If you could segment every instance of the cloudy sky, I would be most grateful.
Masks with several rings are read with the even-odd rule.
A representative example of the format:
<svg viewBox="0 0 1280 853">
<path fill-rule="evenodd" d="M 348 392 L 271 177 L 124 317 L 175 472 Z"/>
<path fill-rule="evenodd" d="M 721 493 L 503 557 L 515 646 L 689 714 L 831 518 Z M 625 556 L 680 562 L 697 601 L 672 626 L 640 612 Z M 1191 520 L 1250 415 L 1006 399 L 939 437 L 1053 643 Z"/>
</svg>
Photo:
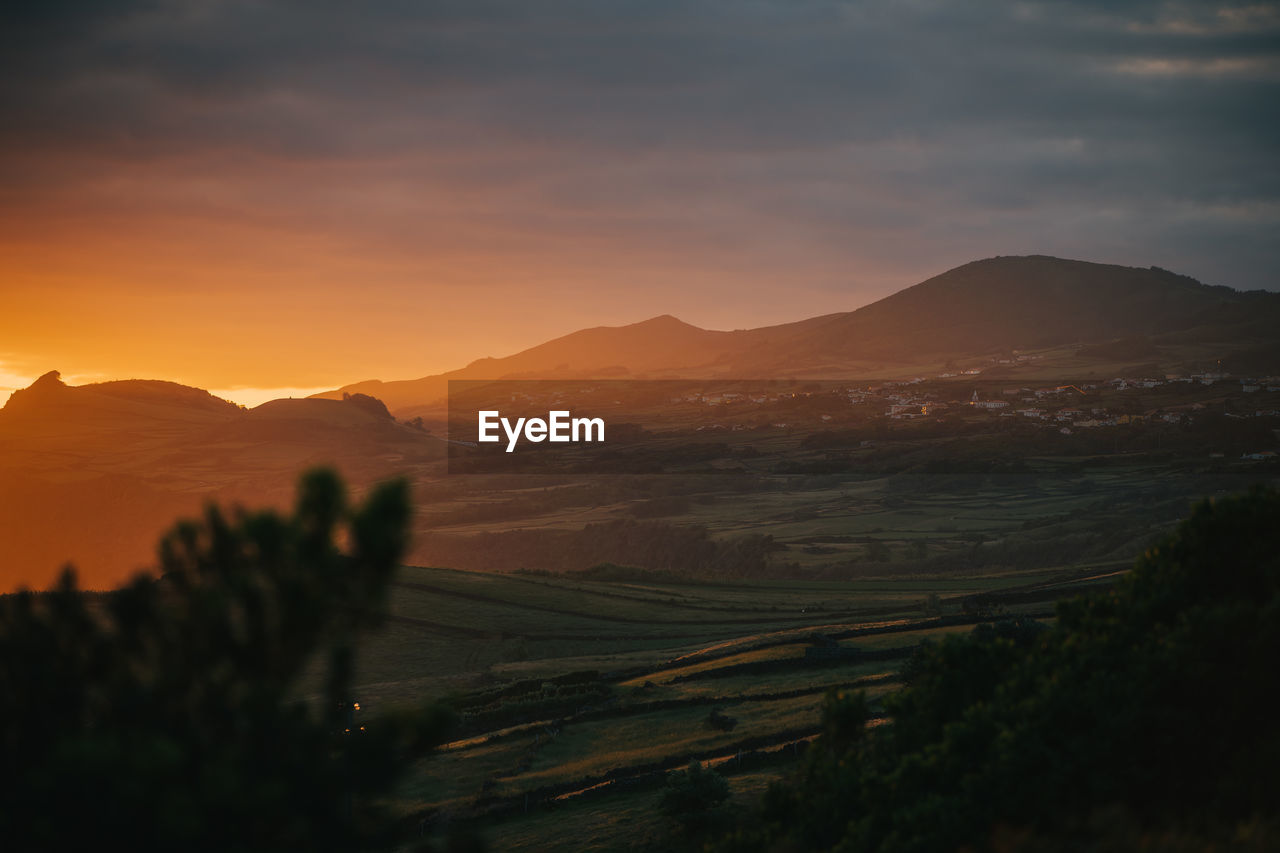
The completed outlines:
<svg viewBox="0 0 1280 853">
<path fill-rule="evenodd" d="M 1040 253 L 1138 266 L 1154 264 L 1237 289 L 1280 289 L 1280 8 L 1275 4 L 1057 2 L 827 2 L 823 0 L 513 0 L 66 2 L 5 3 L 0 32 L 0 389 L 57 367 L 71 380 L 136 376 L 172 379 L 215 389 L 331 387 L 363 378 L 409 378 L 512 352 L 582 326 L 628 323 L 666 312 L 711 329 L 753 327 L 854 308 L 961 263 L 995 255 Z"/>
</svg>

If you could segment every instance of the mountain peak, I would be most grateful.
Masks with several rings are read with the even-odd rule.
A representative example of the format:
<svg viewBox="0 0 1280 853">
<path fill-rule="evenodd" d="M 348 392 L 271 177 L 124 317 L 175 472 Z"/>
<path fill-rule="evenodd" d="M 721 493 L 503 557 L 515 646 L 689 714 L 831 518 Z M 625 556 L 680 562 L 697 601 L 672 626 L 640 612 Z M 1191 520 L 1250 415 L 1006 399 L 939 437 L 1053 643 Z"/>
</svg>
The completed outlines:
<svg viewBox="0 0 1280 853">
<path fill-rule="evenodd" d="M 38 378 L 28 387 L 13 392 L 2 409 L 11 412 L 19 412 L 28 410 L 44 401 L 54 399 L 67 390 L 67 386 L 61 379 L 59 370 L 51 370 Z"/>
<path fill-rule="evenodd" d="M 1138 336 L 1191 334 L 1192 328 L 1203 327 L 1194 334 L 1206 340 L 1231 341 L 1256 334 L 1263 323 L 1272 321 L 1280 304 L 1274 296 L 1245 305 L 1243 295 L 1228 288 L 1207 286 L 1189 277 L 1156 267 L 1133 267 L 1036 255 L 994 257 L 963 264 L 851 313 L 833 329 L 860 352 L 903 359 L 931 355 L 935 357 L 1056 346 Z"/>
<path fill-rule="evenodd" d="M 691 327 L 691 325 L 670 314 L 662 314 L 634 324 L 633 325 L 639 327 L 651 327 L 666 326 Z"/>
<path fill-rule="evenodd" d="M 56 386 L 65 387 L 65 383 L 61 380 L 60 371 L 56 370 L 51 370 L 41 376 L 32 383 L 28 390 L 32 389 Z"/>
<path fill-rule="evenodd" d="M 751 330 L 719 331 L 701 329 L 667 313 L 626 325 L 584 328 L 508 356 L 478 360 L 461 370 L 414 380 L 358 383 L 324 396 L 360 391 L 381 397 L 394 414 L 438 404 L 446 395 L 448 380 L 715 376 L 734 375 L 742 377 L 882 375 L 885 370 L 1026 349 L 1046 349 L 1145 337 L 1166 348 L 1188 343 L 1240 346 L 1242 342 L 1271 342 L 1280 316 L 1280 293 L 1244 294 L 1156 267 L 1133 267 L 1038 255 L 993 256 L 963 264 L 856 310 Z"/>
<path fill-rule="evenodd" d="M 568 337 L 586 331 L 595 331 L 612 333 L 625 332 L 654 333 L 697 332 L 704 332 L 705 330 L 684 321 L 671 314 L 662 314 L 632 323 L 615 326 L 600 326 L 582 330 L 572 333 Z"/>
</svg>

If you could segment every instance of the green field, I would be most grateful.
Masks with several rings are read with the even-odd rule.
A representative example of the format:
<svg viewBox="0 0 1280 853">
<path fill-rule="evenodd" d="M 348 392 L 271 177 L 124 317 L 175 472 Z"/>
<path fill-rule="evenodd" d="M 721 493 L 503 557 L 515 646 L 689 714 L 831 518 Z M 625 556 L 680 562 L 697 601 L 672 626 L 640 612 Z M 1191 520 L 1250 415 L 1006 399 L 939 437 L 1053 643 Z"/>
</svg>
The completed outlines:
<svg viewBox="0 0 1280 853">
<path fill-rule="evenodd" d="M 686 841 L 655 806 L 665 774 L 697 759 L 720 769 L 732 782 L 733 802 L 748 802 L 788 769 L 819 729 L 822 698 L 829 688 L 865 690 L 872 702 L 901 686 L 896 673 L 916 644 L 971 629 L 977 621 L 1023 612 L 1047 617 L 1054 597 L 1112 581 L 1114 574 L 1066 567 L 942 575 L 863 577 L 846 581 L 758 580 L 731 584 L 614 582 L 406 567 L 393 585 L 389 622 L 364 638 L 359 654 L 359 700 L 364 714 L 448 697 L 461 712 L 454 740 L 414 767 L 395 797 L 395 811 L 426 836 L 477 832 L 493 850 L 677 849 Z M 726 731 L 707 722 L 713 710 L 734 722 Z M 991 597 L 981 610 L 967 605 L 978 594 Z M 567 819 L 576 827 L 570 838 L 557 833 Z"/>
<path fill-rule="evenodd" d="M 1111 584 L 1197 501 L 1274 477 L 1274 465 L 1211 460 L 1175 425 L 1116 428 L 1083 436 L 967 413 L 948 424 L 895 423 L 874 443 L 819 428 L 727 431 L 714 437 L 723 460 L 734 460 L 740 476 L 591 476 L 484 474 L 434 481 L 416 524 L 415 565 L 403 568 L 393 582 L 387 623 L 364 637 L 358 652 L 359 702 L 368 713 L 445 699 L 460 715 L 450 742 L 414 768 L 393 799 L 407 832 L 442 840 L 453 832 L 477 834 L 492 850 L 696 850 L 698 844 L 657 808 L 668 775 L 697 760 L 714 767 L 731 781 L 730 810 L 756 800 L 770 781 L 790 772 L 819 730 L 827 691 L 865 691 L 873 714 L 882 713 L 881 698 L 903 687 L 900 672 L 916 648 L 988 621 L 1023 615 L 1050 622 L 1057 601 Z M 1194 390 L 1097 395 L 1106 406 L 1172 406 Z M 688 433 L 659 441 L 662 452 L 678 452 L 707 439 Z"/>
</svg>

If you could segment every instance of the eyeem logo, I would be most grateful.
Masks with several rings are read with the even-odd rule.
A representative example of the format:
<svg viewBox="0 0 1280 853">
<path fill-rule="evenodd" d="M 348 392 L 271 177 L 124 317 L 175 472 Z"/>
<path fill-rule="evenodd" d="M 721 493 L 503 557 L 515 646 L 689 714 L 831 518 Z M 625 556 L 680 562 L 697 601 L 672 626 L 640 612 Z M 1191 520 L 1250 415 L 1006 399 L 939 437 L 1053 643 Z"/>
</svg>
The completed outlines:
<svg viewBox="0 0 1280 853">
<path fill-rule="evenodd" d="M 573 418 L 568 410 L 550 411 L 546 420 L 539 418 L 517 418 L 513 424 L 508 418 L 502 417 L 497 410 L 480 410 L 478 414 L 478 441 L 482 443 L 496 443 L 502 440 L 497 431 L 500 426 L 508 440 L 506 452 L 511 453 L 522 435 L 525 440 L 536 443 L 548 440 L 553 443 L 604 442 L 604 422 L 602 418 Z"/>
</svg>

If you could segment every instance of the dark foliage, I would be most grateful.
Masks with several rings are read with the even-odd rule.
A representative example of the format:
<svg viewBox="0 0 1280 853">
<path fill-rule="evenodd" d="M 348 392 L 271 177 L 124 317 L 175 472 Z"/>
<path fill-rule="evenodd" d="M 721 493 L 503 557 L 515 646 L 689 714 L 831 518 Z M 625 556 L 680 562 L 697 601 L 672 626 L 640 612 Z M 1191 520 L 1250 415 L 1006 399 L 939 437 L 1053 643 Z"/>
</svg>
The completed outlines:
<svg viewBox="0 0 1280 853">
<path fill-rule="evenodd" d="M 660 807 L 665 814 L 677 818 L 688 828 L 695 828 L 705 821 L 708 812 L 725 801 L 729 795 L 729 786 L 727 780 L 717 772 L 703 767 L 701 763 L 694 759 L 686 770 L 673 772 L 668 775 L 667 783 L 660 800 Z"/>
<path fill-rule="evenodd" d="M 390 824 L 378 814 L 369 796 L 387 788 L 407 762 L 433 745 L 445 731 L 450 714 L 439 709 L 362 719 L 352 695 L 352 644 L 357 631 L 381 621 L 387 586 L 405 548 L 409 513 L 406 483 L 379 486 L 358 508 L 348 508 L 340 479 L 325 470 L 304 476 L 293 517 L 238 511 L 230 517 L 211 506 L 201 522 L 182 522 L 160 543 L 162 578 L 140 577 L 123 589 L 95 598 L 79 591 L 69 568 L 56 589 L 42 595 L 24 591 L 0 599 L 0 831 L 7 850 L 118 848 L 180 850 L 347 850 L 378 846 Z M 303 669 L 319 659 L 327 670 L 323 701 L 307 705 L 292 692 Z M 334 545 L 340 535 L 350 544 L 346 555 Z"/>
<path fill-rule="evenodd" d="M 737 725 L 737 719 L 725 714 L 717 708 L 713 708 L 709 713 L 705 719 L 705 724 L 709 727 L 721 731 L 732 731 Z"/>
<path fill-rule="evenodd" d="M 1258 489 L 1246 496 L 1199 505 L 1174 535 L 1146 553 L 1123 581 L 1110 591 L 1064 603 L 1052 629 L 1027 621 L 1010 621 L 926 646 L 905 672 L 909 687 L 885 702 L 893 724 L 867 731 L 867 707 L 859 695 L 830 695 L 826 704 L 825 729 L 797 779 L 771 789 L 756 821 L 722 843 L 725 849 L 822 849 L 900 851 L 979 849 L 1075 850 L 1108 845 L 1110 850 L 1167 845 L 1203 850 L 1246 837 L 1260 850 L 1276 842 L 1276 826 L 1266 823 L 1280 797 L 1280 722 L 1276 713 L 1275 676 L 1280 644 L 1280 492 Z"/>
</svg>

